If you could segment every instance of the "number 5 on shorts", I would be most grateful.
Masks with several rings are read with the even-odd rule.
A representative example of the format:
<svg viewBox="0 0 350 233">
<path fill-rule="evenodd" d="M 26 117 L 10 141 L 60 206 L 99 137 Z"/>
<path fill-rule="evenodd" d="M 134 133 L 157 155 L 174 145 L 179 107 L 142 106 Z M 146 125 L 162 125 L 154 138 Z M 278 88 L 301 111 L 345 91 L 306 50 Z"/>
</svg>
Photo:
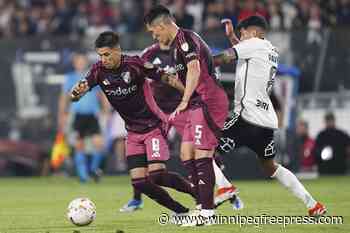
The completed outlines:
<svg viewBox="0 0 350 233">
<path fill-rule="evenodd" d="M 194 135 L 195 141 L 195 145 L 201 145 L 202 134 L 202 130 L 203 126 L 201 125 L 195 125 L 195 137 Z"/>
</svg>

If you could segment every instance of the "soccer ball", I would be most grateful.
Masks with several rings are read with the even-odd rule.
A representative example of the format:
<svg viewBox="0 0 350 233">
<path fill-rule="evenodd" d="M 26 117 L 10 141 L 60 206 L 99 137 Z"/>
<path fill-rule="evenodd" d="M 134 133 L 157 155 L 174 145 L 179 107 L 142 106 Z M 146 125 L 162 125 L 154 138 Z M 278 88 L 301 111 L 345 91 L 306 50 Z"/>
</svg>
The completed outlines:
<svg viewBox="0 0 350 233">
<path fill-rule="evenodd" d="M 90 199 L 86 198 L 77 198 L 75 199 L 69 203 L 67 211 L 67 217 L 74 225 L 81 226 L 85 226 L 90 224 L 96 217 L 96 207 L 95 205 Z"/>
</svg>

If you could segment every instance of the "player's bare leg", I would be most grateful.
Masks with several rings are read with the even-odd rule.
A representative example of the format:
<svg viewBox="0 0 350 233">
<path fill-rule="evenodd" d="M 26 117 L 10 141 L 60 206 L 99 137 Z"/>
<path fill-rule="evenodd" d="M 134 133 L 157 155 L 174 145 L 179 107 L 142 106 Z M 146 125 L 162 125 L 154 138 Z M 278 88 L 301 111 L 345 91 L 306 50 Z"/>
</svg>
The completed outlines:
<svg viewBox="0 0 350 233">
<path fill-rule="evenodd" d="M 320 203 L 314 200 L 314 199 L 311 195 L 305 188 L 293 173 L 279 164 L 275 163 L 273 159 L 266 159 L 258 158 L 266 174 L 273 178 L 275 178 L 285 187 L 304 203 L 309 210 L 309 216 L 317 216 L 322 215 L 326 213 L 326 208 Z"/>
</svg>

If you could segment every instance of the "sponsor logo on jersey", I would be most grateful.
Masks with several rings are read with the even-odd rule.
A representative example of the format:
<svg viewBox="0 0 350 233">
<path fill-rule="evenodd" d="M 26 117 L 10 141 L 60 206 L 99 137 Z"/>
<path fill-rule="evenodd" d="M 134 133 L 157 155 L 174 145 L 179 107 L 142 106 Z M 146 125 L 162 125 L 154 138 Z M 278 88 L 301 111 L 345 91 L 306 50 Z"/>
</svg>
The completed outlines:
<svg viewBox="0 0 350 233">
<path fill-rule="evenodd" d="M 260 108 L 267 111 L 269 110 L 269 104 L 259 99 L 256 99 L 257 103 L 256 101 L 256 107 Z"/>
<path fill-rule="evenodd" d="M 178 64 L 174 66 L 176 67 L 175 68 L 176 72 L 186 69 L 185 68 L 183 64 Z"/>
<path fill-rule="evenodd" d="M 198 55 L 194 52 L 192 52 L 188 54 L 187 53 L 186 58 L 196 57 Z"/>
<path fill-rule="evenodd" d="M 168 65 L 163 68 L 163 69 L 167 74 L 171 74 L 176 75 L 176 71 L 177 72 L 175 68 L 176 67 L 172 67 Z"/>
<path fill-rule="evenodd" d="M 106 89 L 105 91 L 108 96 L 126 96 L 134 92 L 136 92 L 137 88 L 137 85 L 136 84 L 127 88 L 121 88 L 120 86 L 117 88 L 113 90 L 110 90 Z"/>
</svg>

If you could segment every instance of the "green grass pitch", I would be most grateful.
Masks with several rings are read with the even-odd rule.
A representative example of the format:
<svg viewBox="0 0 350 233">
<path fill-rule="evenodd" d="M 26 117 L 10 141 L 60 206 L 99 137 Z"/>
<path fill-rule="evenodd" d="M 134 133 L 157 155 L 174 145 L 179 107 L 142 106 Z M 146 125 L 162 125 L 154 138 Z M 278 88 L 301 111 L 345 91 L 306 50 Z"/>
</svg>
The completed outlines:
<svg viewBox="0 0 350 233">
<path fill-rule="evenodd" d="M 119 213 L 119 208 L 131 197 L 131 190 L 129 176 L 121 177 L 104 177 L 101 183 L 97 184 L 91 183 L 81 185 L 74 179 L 62 177 L 36 178 L 0 178 L 0 233 L 57 233 L 61 232 L 70 233 L 88 233 L 92 232 L 105 233 L 156 233 L 199 232 L 232 233 L 236 232 L 249 233 L 267 232 L 271 233 L 280 232 L 298 233 L 302 232 L 313 233 L 350 233 L 350 177 L 326 177 L 315 180 L 303 182 L 316 199 L 320 200 L 327 206 L 329 215 L 343 216 L 344 223 L 336 225 L 289 225 L 284 228 L 282 225 L 245 225 L 241 227 L 237 225 L 217 225 L 193 228 L 185 228 L 173 225 L 160 226 L 157 222 L 158 217 L 162 212 L 169 213 L 169 211 L 161 207 L 146 197 L 144 210 L 133 213 Z M 303 204 L 274 181 L 260 180 L 262 181 L 239 181 L 234 183 L 240 188 L 240 195 L 245 203 L 245 209 L 238 211 L 233 211 L 228 203 L 219 207 L 218 213 L 222 215 L 248 215 L 252 216 L 264 214 L 269 215 L 306 215 L 306 210 Z M 91 225 L 84 227 L 75 227 L 65 217 L 67 205 L 72 199 L 83 196 L 88 197 L 97 205 L 97 218 Z M 179 193 L 170 192 L 176 199 L 189 206 L 194 207 L 191 198 Z"/>
</svg>

